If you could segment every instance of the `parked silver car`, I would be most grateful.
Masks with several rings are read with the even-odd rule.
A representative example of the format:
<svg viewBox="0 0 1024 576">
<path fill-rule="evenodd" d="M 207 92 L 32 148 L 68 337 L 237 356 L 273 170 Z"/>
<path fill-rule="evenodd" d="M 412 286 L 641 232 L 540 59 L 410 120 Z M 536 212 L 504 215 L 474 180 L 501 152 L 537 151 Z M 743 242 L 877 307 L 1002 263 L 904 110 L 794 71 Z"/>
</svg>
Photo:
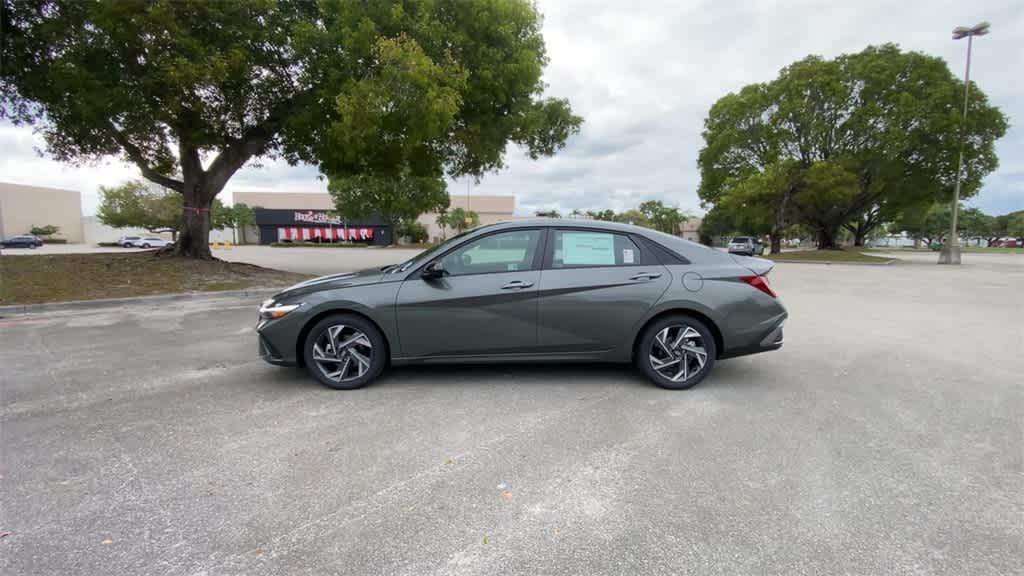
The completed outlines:
<svg viewBox="0 0 1024 576">
<path fill-rule="evenodd" d="M 121 237 L 116 243 L 125 248 L 137 247 L 142 248 L 161 248 L 172 244 L 174 243 L 158 237 L 126 236 Z"/>
<path fill-rule="evenodd" d="M 733 238 L 728 245 L 728 252 L 732 254 L 737 254 L 749 256 L 763 255 L 765 249 L 763 243 L 756 237 L 741 236 Z"/>
</svg>

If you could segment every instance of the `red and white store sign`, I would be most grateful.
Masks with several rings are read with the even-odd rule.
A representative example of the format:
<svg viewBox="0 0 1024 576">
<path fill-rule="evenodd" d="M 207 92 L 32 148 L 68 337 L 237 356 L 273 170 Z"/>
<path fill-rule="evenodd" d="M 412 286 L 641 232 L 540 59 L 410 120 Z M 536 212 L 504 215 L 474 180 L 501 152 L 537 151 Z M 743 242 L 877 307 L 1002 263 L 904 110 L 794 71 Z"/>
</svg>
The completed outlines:
<svg viewBox="0 0 1024 576">
<path fill-rule="evenodd" d="M 365 241 L 372 240 L 374 235 L 374 229 L 364 227 L 360 228 L 334 227 L 278 227 L 278 241 L 310 241 L 318 239 L 322 241 Z"/>
</svg>

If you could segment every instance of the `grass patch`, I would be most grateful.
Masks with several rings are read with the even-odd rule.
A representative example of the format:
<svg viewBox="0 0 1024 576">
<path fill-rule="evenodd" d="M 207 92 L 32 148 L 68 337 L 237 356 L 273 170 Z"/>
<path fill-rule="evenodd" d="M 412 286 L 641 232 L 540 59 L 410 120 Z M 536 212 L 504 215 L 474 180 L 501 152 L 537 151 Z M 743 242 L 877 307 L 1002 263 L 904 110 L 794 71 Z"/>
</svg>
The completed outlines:
<svg viewBox="0 0 1024 576">
<path fill-rule="evenodd" d="M 766 254 L 762 257 L 777 261 L 809 262 L 830 263 L 860 263 L 883 264 L 891 261 L 893 259 L 863 253 L 857 250 L 801 250 L 797 251 L 784 252 L 780 254 Z"/>
<path fill-rule="evenodd" d="M 250 265 L 217 260 L 203 261 L 145 252 L 125 253 L 64 254 L 52 255 L 5 255 L 0 258 L 0 305 L 100 299 L 199 291 L 217 291 L 249 288 L 286 286 L 310 277 L 309 276 Z"/>
</svg>

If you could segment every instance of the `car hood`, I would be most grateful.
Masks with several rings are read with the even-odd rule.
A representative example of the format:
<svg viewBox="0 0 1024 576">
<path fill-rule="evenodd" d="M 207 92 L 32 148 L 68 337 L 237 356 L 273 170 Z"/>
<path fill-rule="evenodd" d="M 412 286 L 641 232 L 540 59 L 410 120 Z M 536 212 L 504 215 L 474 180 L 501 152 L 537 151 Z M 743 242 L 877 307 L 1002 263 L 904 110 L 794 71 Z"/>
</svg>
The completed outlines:
<svg viewBox="0 0 1024 576">
<path fill-rule="evenodd" d="M 310 279 L 286 288 L 274 296 L 275 300 L 287 299 L 315 292 L 352 286 L 372 284 L 380 282 L 384 275 L 381 269 L 374 268 L 359 271 L 334 274 Z"/>
</svg>

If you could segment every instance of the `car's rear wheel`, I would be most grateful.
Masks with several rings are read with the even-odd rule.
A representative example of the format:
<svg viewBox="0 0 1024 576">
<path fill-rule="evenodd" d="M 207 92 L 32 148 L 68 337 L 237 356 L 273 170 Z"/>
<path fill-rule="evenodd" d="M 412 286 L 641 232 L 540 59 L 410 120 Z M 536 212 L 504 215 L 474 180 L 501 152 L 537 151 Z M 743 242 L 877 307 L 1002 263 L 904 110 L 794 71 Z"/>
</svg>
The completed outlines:
<svg viewBox="0 0 1024 576">
<path fill-rule="evenodd" d="M 641 370 L 655 383 L 663 387 L 673 389 L 688 389 L 702 381 L 712 371 L 717 353 L 715 340 L 709 329 L 700 321 L 687 315 L 673 315 L 662 318 L 648 326 L 642 336 L 638 347 L 636 360 Z"/>
<path fill-rule="evenodd" d="M 362 387 L 378 377 L 386 365 L 387 346 L 383 336 L 377 327 L 362 317 L 346 314 L 328 316 L 317 323 L 308 333 L 303 350 L 306 369 L 318 380 L 325 385 L 337 389 L 353 389 Z"/>
<path fill-rule="evenodd" d="M 146 243 L 142 245 L 142 248 L 147 249 L 151 247 L 150 244 Z"/>
</svg>

